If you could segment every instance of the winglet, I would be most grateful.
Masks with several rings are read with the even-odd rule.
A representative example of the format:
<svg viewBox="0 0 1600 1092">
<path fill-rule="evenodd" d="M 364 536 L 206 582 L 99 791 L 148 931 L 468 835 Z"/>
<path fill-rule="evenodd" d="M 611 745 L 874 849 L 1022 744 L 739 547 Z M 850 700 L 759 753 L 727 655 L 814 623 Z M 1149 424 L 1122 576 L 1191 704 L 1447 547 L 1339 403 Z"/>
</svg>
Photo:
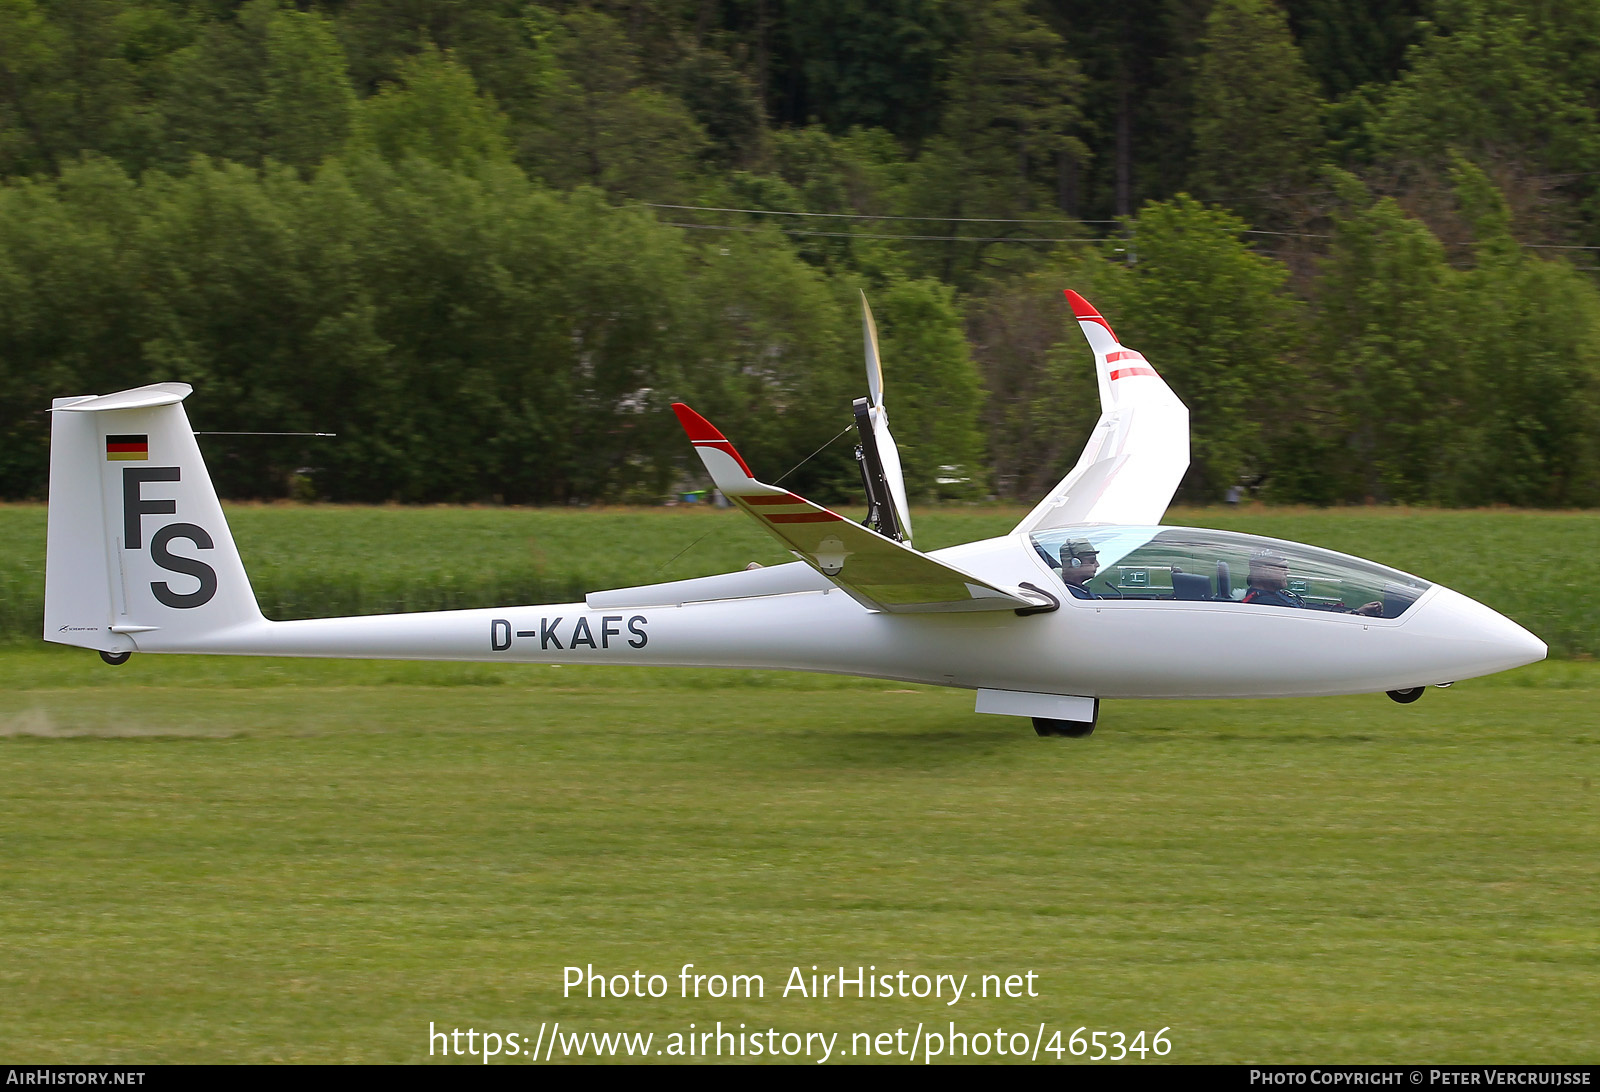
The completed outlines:
<svg viewBox="0 0 1600 1092">
<path fill-rule="evenodd" d="M 749 479 L 755 479 L 744 459 L 717 427 L 681 402 L 673 402 L 671 411 L 678 414 L 678 422 L 688 434 L 691 443 L 701 454 L 702 461 L 707 456 L 701 448 L 708 448 L 733 456 L 733 460 Z M 717 477 L 717 472 L 712 471 L 712 477 Z M 708 462 L 705 469 L 711 469 Z"/>
<path fill-rule="evenodd" d="M 716 427 L 686 404 L 674 402 L 671 407 L 691 441 L 696 443 L 718 441 L 726 442 L 726 438 Z"/>
<path fill-rule="evenodd" d="M 1064 293 L 1078 321 L 1095 323 L 1101 326 L 1116 340 L 1115 332 L 1092 304 L 1079 294 L 1071 289 L 1064 289 Z"/>
<path fill-rule="evenodd" d="M 691 408 L 682 403 L 673 403 L 672 408 L 717 486 L 726 496 L 780 492 L 755 480 L 752 472 L 734 447 L 717 428 Z"/>
</svg>

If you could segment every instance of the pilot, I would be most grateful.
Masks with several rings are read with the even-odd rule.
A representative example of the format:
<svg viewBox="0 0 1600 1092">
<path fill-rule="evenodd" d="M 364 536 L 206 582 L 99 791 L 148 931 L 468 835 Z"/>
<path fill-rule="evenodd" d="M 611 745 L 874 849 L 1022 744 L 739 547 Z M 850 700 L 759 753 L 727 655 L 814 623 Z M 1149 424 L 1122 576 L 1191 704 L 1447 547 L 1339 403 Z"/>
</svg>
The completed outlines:
<svg viewBox="0 0 1600 1092">
<path fill-rule="evenodd" d="M 1098 555 L 1093 545 L 1086 540 L 1074 539 L 1064 543 L 1060 550 L 1061 576 L 1070 594 L 1079 599 L 1097 599 L 1102 598 L 1084 586 L 1098 573 Z"/>
<path fill-rule="evenodd" d="M 1250 558 L 1246 593 L 1242 601 L 1249 604 L 1294 607 L 1306 607 L 1304 599 L 1288 588 L 1288 562 L 1286 558 L 1268 551 L 1260 551 Z"/>
</svg>

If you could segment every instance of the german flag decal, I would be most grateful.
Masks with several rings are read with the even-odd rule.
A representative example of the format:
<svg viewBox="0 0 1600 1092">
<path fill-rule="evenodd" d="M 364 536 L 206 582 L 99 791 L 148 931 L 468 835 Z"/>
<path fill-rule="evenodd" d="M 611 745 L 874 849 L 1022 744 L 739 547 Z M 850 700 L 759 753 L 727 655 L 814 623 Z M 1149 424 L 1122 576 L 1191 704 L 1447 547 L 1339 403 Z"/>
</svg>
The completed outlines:
<svg viewBox="0 0 1600 1092">
<path fill-rule="evenodd" d="M 106 461 L 148 461 L 148 435 L 107 435 L 106 440 Z"/>
</svg>

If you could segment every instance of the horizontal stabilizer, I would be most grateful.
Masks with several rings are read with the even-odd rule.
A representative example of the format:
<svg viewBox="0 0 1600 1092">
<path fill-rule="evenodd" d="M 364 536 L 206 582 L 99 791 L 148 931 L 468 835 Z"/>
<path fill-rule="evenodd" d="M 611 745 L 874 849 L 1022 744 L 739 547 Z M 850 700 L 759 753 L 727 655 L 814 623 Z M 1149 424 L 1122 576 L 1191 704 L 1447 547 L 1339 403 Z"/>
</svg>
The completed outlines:
<svg viewBox="0 0 1600 1092">
<path fill-rule="evenodd" d="M 1049 605 L 1046 599 L 1018 590 L 1002 589 L 875 532 L 791 492 L 756 480 L 736 450 L 714 426 L 681 402 L 672 406 L 719 490 L 801 559 L 867 608 L 897 613 L 1008 610 Z"/>
<path fill-rule="evenodd" d="M 56 400 L 52 407 L 54 411 L 99 412 L 112 410 L 145 409 L 181 403 L 192 391 L 192 387 L 186 383 L 163 382 L 101 396 L 92 396 Z"/>
</svg>

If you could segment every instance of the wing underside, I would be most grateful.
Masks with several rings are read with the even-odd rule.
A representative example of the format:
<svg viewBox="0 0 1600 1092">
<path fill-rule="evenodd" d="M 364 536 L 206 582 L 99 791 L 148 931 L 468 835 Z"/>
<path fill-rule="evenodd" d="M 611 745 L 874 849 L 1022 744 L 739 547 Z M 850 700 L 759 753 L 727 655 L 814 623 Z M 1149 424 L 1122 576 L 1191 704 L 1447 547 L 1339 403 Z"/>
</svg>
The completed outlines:
<svg viewBox="0 0 1600 1092">
<path fill-rule="evenodd" d="M 675 404 L 673 408 L 719 489 L 801 559 L 867 608 L 894 613 L 982 611 L 1040 607 L 1048 602 L 1019 589 L 1004 589 L 888 538 L 789 491 L 757 481 L 732 445 L 710 423 L 683 404 Z"/>
<path fill-rule="evenodd" d="M 1020 523 L 1015 532 L 1030 532 L 1081 523 L 1158 524 L 1189 465 L 1188 411 L 1142 354 L 1122 345 L 1105 319 L 1081 295 L 1066 291 L 1081 329 L 1094 352 L 1102 413 L 1081 457 L 1070 473 Z"/>
</svg>

